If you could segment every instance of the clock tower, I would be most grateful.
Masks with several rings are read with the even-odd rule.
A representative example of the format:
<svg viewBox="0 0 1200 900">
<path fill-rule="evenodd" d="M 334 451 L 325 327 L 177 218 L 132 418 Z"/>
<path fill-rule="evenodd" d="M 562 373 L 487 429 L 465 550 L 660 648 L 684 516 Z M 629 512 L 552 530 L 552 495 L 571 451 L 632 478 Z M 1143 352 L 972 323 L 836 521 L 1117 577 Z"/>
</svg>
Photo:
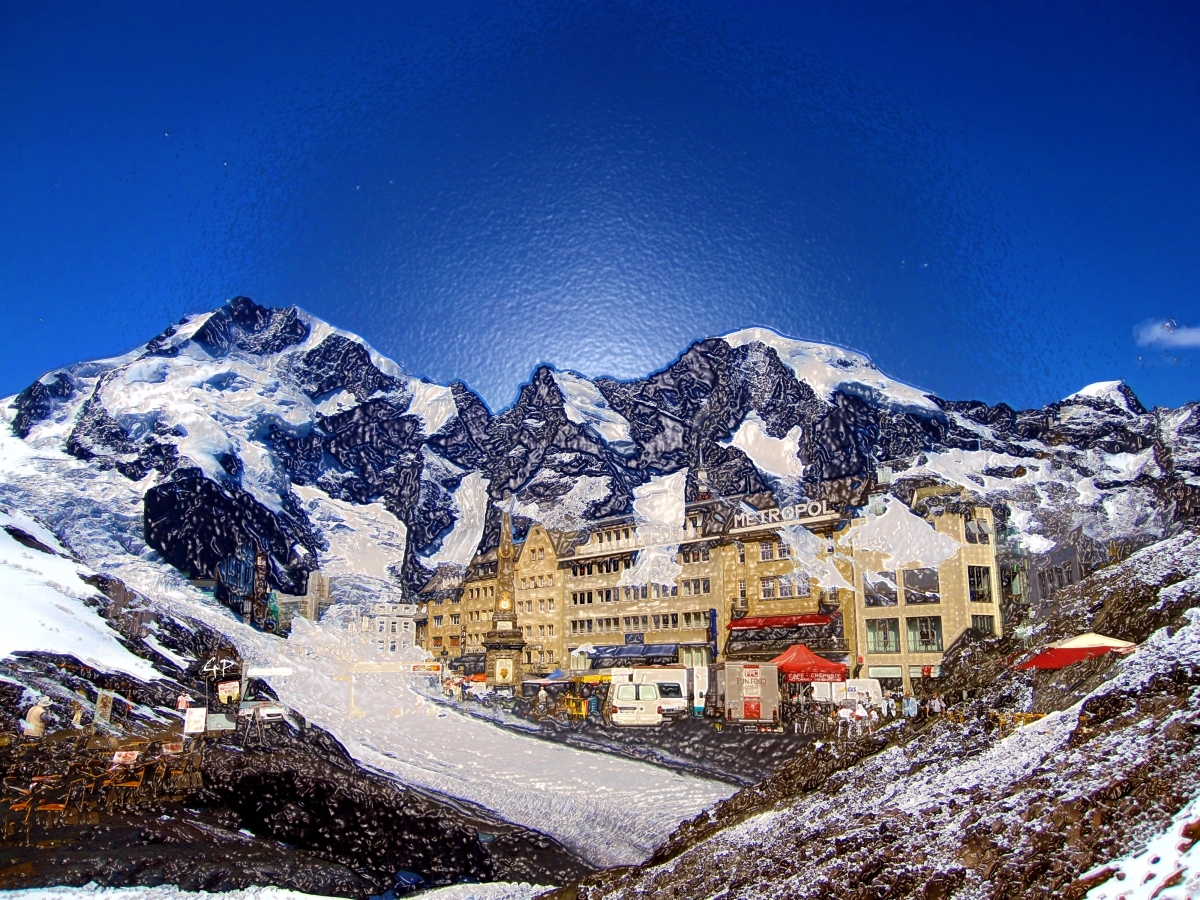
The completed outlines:
<svg viewBox="0 0 1200 900">
<path fill-rule="evenodd" d="M 497 689 L 507 688 L 514 691 L 521 681 L 522 655 L 525 644 L 522 632 L 518 626 L 515 608 L 515 562 L 508 494 L 502 512 L 499 546 L 497 552 L 497 596 L 490 629 L 484 637 L 486 675 L 488 688 Z"/>
</svg>

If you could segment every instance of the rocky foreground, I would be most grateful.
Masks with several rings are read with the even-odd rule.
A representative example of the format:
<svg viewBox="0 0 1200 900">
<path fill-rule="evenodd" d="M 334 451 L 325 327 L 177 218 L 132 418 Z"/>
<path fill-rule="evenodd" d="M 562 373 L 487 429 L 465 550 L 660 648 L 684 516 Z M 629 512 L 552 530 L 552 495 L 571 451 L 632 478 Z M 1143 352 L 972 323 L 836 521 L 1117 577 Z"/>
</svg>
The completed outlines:
<svg viewBox="0 0 1200 900">
<path fill-rule="evenodd" d="M 946 693 L 957 701 L 945 717 L 892 726 L 862 740 L 807 749 L 768 778 L 682 826 L 644 866 L 599 873 L 551 896 L 581 900 L 708 897 L 783 900 L 918 898 L 929 900 L 1083 898 L 1091 889 L 1132 888 L 1119 865 L 1107 865 L 1164 831 L 1200 785 L 1200 538 L 1186 530 L 1076 584 L 1026 643 L 1012 637 L 958 648 L 947 664 Z M 1089 630 L 1140 643 L 1128 658 L 1111 655 L 1053 672 L 1019 673 L 1012 666 L 1049 642 Z M 1192 884 L 1200 875 L 1162 865 L 1146 874 L 1145 896 L 1169 897 L 1168 887 Z M 1021 727 L 1011 724 L 1016 713 L 1046 715 Z M 1184 828 L 1184 845 L 1200 835 L 1200 827 Z"/>
</svg>

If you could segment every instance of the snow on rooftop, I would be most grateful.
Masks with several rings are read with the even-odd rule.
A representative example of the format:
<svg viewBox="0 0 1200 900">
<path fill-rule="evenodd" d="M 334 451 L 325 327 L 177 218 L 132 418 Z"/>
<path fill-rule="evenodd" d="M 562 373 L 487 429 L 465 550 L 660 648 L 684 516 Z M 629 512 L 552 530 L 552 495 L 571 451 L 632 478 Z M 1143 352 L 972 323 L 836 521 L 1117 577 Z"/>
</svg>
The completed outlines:
<svg viewBox="0 0 1200 900">
<path fill-rule="evenodd" d="M 570 421 L 592 428 L 605 442 L 617 450 L 630 449 L 634 446 L 630 431 L 630 422 L 610 407 L 597 386 L 591 381 L 577 374 L 566 372 L 552 372 L 552 376 L 563 397 L 565 414 Z"/>
<path fill-rule="evenodd" d="M 800 341 L 784 337 L 769 328 L 756 327 L 741 330 L 724 336 L 724 340 L 733 347 L 740 347 L 753 342 L 758 342 L 774 349 L 782 362 L 792 370 L 798 379 L 807 383 L 821 399 L 827 400 L 834 390 L 840 390 L 913 411 L 938 414 L 942 411 L 924 392 L 889 378 L 881 372 L 867 356 L 831 345 Z"/>
</svg>

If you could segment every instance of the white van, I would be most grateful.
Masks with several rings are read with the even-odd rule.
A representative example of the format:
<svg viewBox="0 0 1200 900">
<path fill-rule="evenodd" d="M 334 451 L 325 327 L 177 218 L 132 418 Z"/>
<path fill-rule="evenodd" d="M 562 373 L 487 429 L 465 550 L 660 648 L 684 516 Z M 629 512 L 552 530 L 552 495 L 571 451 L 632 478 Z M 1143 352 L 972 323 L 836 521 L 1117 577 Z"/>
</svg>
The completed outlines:
<svg viewBox="0 0 1200 900">
<path fill-rule="evenodd" d="M 689 712 L 689 701 L 692 693 L 691 684 L 691 670 L 684 666 L 640 666 L 610 669 L 612 684 L 626 682 L 640 684 L 654 684 L 657 688 L 663 715 L 669 717 L 686 716 Z"/>
<path fill-rule="evenodd" d="M 653 684 L 614 681 L 611 687 L 610 701 L 612 723 L 619 726 L 658 725 L 663 721 L 663 709 L 661 705 L 657 686 Z"/>
</svg>

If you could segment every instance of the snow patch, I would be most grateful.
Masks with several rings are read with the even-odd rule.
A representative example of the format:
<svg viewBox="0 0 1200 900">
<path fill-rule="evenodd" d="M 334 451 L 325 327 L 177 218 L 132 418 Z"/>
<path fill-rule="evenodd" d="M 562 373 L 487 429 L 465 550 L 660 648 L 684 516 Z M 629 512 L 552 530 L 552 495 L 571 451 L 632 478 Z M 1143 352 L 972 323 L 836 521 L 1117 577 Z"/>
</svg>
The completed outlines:
<svg viewBox="0 0 1200 900">
<path fill-rule="evenodd" d="M 1128 413 L 1132 415 L 1136 414 L 1130 407 L 1127 399 L 1121 388 L 1125 385 L 1122 380 L 1093 383 L 1070 395 L 1062 400 L 1065 403 L 1078 398 L 1085 398 L 1101 400 L 1109 402 Z"/>
<path fill-rule="evenodd" d="M 804 432 L 800 425 L 795 426 L 782 438 L 772 438 L 766 432 L 765 425 L 757 412 L 751 411 L 728 442 L 722 442 L 722 446 L 733 446 L 745 453 L 760 471 L 779 478 L 799 481 L 802 477 L 805 467 L 798 456 L 799 444 Z"/>
<path fill-rule="evenodd" d="M 884 512 L 878 515 L 868 509 L 866 524 L 853 530 L 846 542 L 862 551 L 875 551 L 882 554 L 886 566 L 890 569 L 913 564 L 924 567 L 936 568 L 954 556 L 961 546 L 957 541 L 939 532 L 924 519 L 914 514 L 902 502 L 889 498 Z"/>
<path fill-rule="evenodd" d="M 685 490 L 688 471 L 686 467 L 668 476 L 654 476 L 646 483 L 635 488 L 633 507 L 637 535 L 644 548 L 638 552 L 634 567 L 623 571 L 619 582 L 620 586 L 655 584 L 673 584 L 683 571 L 676 559 L 685 513 Z"/>
<path fill-rule="evenodd" d="M 421 557 L 422 564 L 431 570 L 444 563 L 468 566 L 474 556 L 484 531 L 487 502 L 487 488 L 490 482 L 477 470 L 464 477 L 454 493 L 455 522 L 449 534 L 445 535 L 439 549 L 431 555 Z"/>
<path fill-rule="evenodd" d="M 798 379 L 807 383 L 821 399 L 827 400 L 835 390 L 885 402 L 891 406 L 929 414 L 941 414 L 940 408 L 924 392 L 886 377 L 865 355 L 830 345 L 800 341 L 786 338 L 767 328 L 756 327 L 744 329 L 724 336 L 726 342 L 736 348 L 754 342 L 759 342 L 775 350 L 781 361 L 791 369 Z"/>
<path fill-rule="evenodd" d="M 312 522 L 318 527 L 329 544 L 329 549 L 319 554 L 320 570 L 328 575 L 364 574 L 384 579 L 390 579 L 389 566 L 404 559 L 407 532 L 405 524 L 380 503 L 354 504 L 332 498 L 314 486 L 296 485 L 294 491 L 302 500 Z"/>
<path fill-rule="evenodd" d="M 562 372 L 552 372 L 552 376 L 563 397 L 565 414 L 570 421 L 592 428 L 611 447 L 619 452 L 634 450 L 634 445 L 628 420 L 611 408 L 599 389 L 593 382 L 574 373 Z"/>
<path fill-rule="evenodd" d="M 409 383 L 409 388 L 412 393 L 412 398 L 406 414 L 417 416 L 423 421 L 425 434 L 430 437 L 435 434 L 459 414 L 451 388 L 423 381 L 414 380 Z"/>
<path fill-rule="evenodd" d="M 134 655 L 121 644 L 116 633 L 96 611 L 81 601 L 97 595 L 97 591 L 82 581 L 82 575 L 91 574 L 73 561 L 25 547 L 11 536 L 2 526 L 10 525 L 30 533 L 28 517 L 0 512 L 0 595 L 5 598 L 5 621 L 0 633 L 0 656 L 7 656 L 19 651 L 39 651 L 72 655 L 81 661 L 100 670 L 121 672 L 146 681 L 163 677 L 148 662 Z M 50 547 L 59 547 L 58 541 L 51 539 Z"/>
</svg>

